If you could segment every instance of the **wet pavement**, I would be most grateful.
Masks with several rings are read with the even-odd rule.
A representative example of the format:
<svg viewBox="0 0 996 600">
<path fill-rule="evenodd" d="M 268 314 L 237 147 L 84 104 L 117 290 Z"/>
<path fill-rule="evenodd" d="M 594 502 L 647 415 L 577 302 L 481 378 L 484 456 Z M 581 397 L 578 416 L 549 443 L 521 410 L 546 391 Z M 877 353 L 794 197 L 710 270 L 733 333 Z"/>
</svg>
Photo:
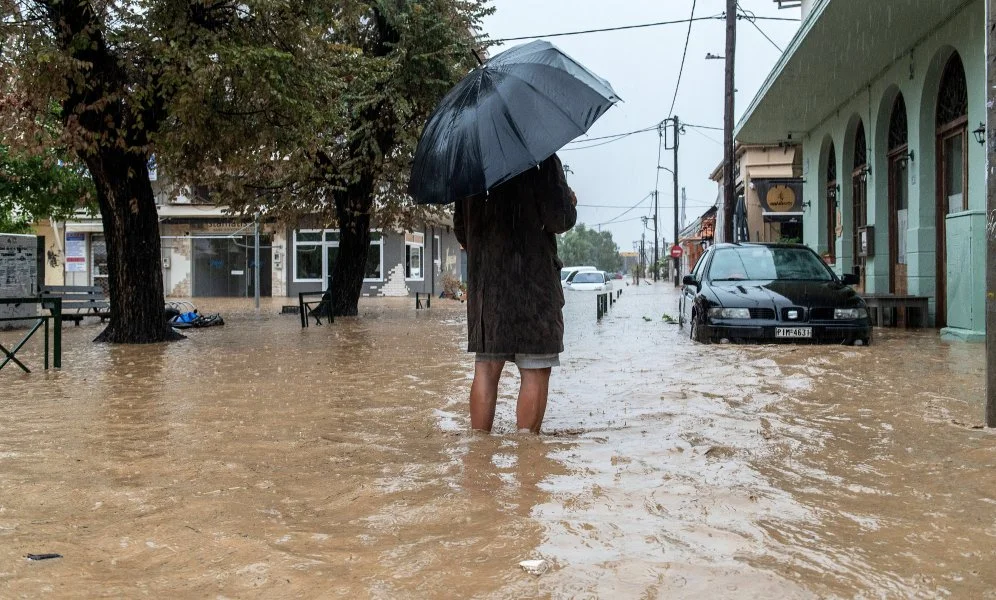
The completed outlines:
<svg viewBox="0 0 996 600">
<path fill-rule="evenodd" d="M 996 434 L 982 429 L 984 347 L 939 341 L 936 332 L 879 330 L 871 347 L 697 345 L 661 315 L 677 313 L 673 287 L 625 287 L 622 298 L 599 324 L 592 294 L 568 294 L 566 351 L 551 383 L 551 397 L 542 437 L 514 434 L 515 369 L 506 370 L 494 435 L 471 434 L 465 412 L 472 362 L 464 350 L 464 305 L 443 300 L 416 314 L 411 300 L 363 300 L 360 317 L 302 330 L 296 315 L 278 315 L 279 299 L 256 316 L 246 300 L 198 300 L 202 312 L 223 312 L 226 326 L 190 331 L 188 340 L 170 345 L 122 347 L 89 344 L 100 326 L 65 327 L 64 370 L 24 375 L 7 367 L 0 375 L 0 597 L 431 598 L 733 598 L 778 597 L 996 598 Z M 519 561 L 542 558 L 550 567 L 539 577 L 522 571 Z M 64 558 L 28 562 L 26 553 L 58 552 Z M 24 354 L 30 366 L 41 366 L 37 352 Z M 17 332 L 0 332 L 6 347 Z"/>
</svg>

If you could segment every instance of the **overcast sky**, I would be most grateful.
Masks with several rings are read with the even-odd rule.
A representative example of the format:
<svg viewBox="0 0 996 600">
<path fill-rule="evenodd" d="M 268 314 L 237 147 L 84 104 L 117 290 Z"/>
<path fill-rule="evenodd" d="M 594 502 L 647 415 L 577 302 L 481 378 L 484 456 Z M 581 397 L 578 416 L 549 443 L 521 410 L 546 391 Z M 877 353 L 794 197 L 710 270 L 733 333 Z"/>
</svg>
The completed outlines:
<svg viewBox="0 0 996 600">
<path fill-rule="evenodd" d="M 629 0 L 614 2 L 595 0 L 493 0 L 497 13 L 485 20 L 484 29 L 494 39 L 525 36 L 543 37 L 610 82 L 622 100 L 589 130 L 588 137 L 606 136 L 653 126 L 669 115 L 689 26 L 682 24 L 560 37 L 544 37 L 547 34 L 689 18 L 694 0 Z M 573 173 L 567 176 L 579 199 L 579 221 L 593 227 L 618 218 L 616 222 L 601 227 L 610 231 L 621 250 L 632 250 L 644 229 L 640 217 L 652 214 L 651 199 L 623 216 L 618 216 L 654 190 L 659 141 L 656 132 L 645 132 L 590 149 L 567 150 L 584 144 L 570 144 L 558 154 Z M 705 60 L 706 53 L 725 55 L 724 20 L 694 21 L 674 110 L 682 122 L 719 128 L 723 126 L 724 60 Z M 679 164 L 680 186 L 687 188 L 686 222 L 692 221 L 716 201 L 718 187 L 708 177 L 722 159 L 722 131 L 687 129 L 680 141 Z M 738 20 L 736 67 L 736 117 L 738 121 L 781 54 L 749 21 Z M 669 171 L 660 171 L 660 236 L 669 241 L 673 240 L 673 181 Z M 774 0 L 739 0 L 742 8 L 761 16 L 799 19 L 800 9 L 779 10 Z M 799 22 L 758 21 L 757 25 L 783 50 L 798 28 Z M 725 9 L 725 0 L 696 0 L 695 17 L 720 15 Z M 664 151 L 660 162 L 670 169 L 673 165 L 673 152 Z M 492 55 L 523 41 L 515 41 L 492 48 Z M 647 244 L 652 244 L 652 231 L 647 231 Z"/>
</svg>

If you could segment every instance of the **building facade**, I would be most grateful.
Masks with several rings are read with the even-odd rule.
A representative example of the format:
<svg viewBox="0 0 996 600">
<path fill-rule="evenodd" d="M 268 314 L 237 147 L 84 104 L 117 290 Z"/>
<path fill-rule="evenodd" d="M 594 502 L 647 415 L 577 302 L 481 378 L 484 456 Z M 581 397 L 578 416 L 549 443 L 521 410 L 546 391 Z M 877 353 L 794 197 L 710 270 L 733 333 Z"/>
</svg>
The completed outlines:
<svg viewBox="0 0 996 600">
<path fill-rule="evenodd" d="M 734 239 L 716 241 L 803 242 L 803 219 L 804 191 L 802 187 L 802 147 L 796 144 L 782 143 L 770 145 L 753 145 L 737 144 L 735 150 L 736 162 L 734 166 L 736 206 L 734 212 Z M 709 177 L 717 183 L 719 191 L 717 232 L 722 238 L 724 214 L 723 207 L 723 197 L 724 175 L 722 162 Z"/>
<path fill-rule="evenodd" d="M 163 281 L 166 296 L 177 298 L 216 297 L 254 297 L 256 276 L 256 224 L 225 213 L 225 208 L 182 195 L 171 195 L 159 182 L 154 182 L 160 225 Z M 417 292 L 438 295 L 443 289 L 443 279 L 446 274 L 465 282 L 465 258 L 449 222 L 420 225 L 415 231 L 376 230 L 372 233 L 362 296 L 406 296 Z M 259 223 L 259 279 L 261 296 L 296 296 L 299 292 L 324 290 L 329 281 L 338 251 L 338 231 L 316 227 L 289 228 L 277 223 Z M 35 226 L 39 250 L 44 262 L 44 275 L 38 279 L 47 285 L 107 285 L 107 248 L 100 219 L 80 215 L 75 219 L 65 222 L 42 221 Z"/>
<path fill-rule="evenodd" d="M 931 318 L 944 337 L 970 340 L 984 338 L 985 186 L 985 17 L 983 0 L 825 0 L 813 3 L 799 31 L 739 123 L 735 135 L 742 144 L 802 143 L 804 194 L 803 240 L 829 259 L 839 273 L 858 273 L 863 293 L 928 296 Z"/>
</svg>

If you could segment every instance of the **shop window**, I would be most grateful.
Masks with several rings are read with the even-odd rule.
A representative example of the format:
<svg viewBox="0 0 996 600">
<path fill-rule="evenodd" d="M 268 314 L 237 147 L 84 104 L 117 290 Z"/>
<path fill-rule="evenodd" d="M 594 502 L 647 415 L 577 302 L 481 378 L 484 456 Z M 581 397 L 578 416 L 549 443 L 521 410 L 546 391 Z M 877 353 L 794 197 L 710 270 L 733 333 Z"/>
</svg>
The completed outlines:
<svg viewBox="0 0 996 600">
<path fill-rule="evenodd" d="M 383 235 L 379 232 L 371 232 L 371 238 L 368 250 L 367 260 L 365 274 L 365 281 L 383 281 Z"/>
<path fill-rule="evenodd" d="M 406 233 L 405 237 L 406 259 L 406 279 L 415 280 L 423 280 L 424 237 L 424 233 Z"/>
<path fill-rule="evenodd" d="M 299 282 L 316 281 L 323 281 L 323 254 L 324 246 L 322 242 L 322 231 L 295 231 L 294 236 L 295 251 L 294 258 L 294 280 Z"/>
<path fill-rule="evenodd" d="M 320 231 L 294 231 L 294 282 L 326 282 L 332 274 L 339 251 L 340 235 L 337 230 L 324 230 Z M 371 232 L 364 274 L 364 281 L 373 282 L 383 281 L 383 236 L 380 231 Z"/>
</svg>

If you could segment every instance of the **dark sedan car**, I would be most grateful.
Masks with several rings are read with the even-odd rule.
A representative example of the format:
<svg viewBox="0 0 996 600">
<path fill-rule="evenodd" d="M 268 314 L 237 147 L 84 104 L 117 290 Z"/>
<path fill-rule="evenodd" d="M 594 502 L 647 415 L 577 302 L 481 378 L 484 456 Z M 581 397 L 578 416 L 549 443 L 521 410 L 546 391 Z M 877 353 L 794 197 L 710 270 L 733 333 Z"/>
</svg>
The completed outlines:
<svg viewBox="0 0 996 600">
<path fill-rule="evenodd" d="M 864 300 L 848 286 L 857 282 L 854 275 L 844 275 L 841 280 L 814 251 L 802 244 L 716 244 L 701 257 L 692 273 L 683 278 L 684 287 L 680 301 L 680 323 L 689 328 L 691 339 L 702 342 L 726 340 L 737 341 L 789 341 L 824 342 L 867 345 L 871 342 L 872 330 Z"/>
</svg>

